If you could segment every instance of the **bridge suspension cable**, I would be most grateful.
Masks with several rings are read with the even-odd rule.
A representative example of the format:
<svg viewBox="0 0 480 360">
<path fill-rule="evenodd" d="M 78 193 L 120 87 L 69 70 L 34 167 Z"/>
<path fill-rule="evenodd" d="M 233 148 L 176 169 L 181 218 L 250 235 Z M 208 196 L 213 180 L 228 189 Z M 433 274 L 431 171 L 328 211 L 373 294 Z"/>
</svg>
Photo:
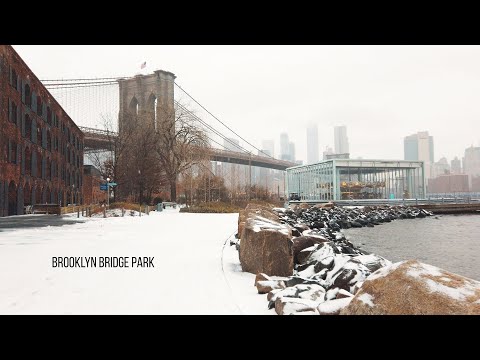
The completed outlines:
<svg viewBox="0 0 480 360">
<path fill-rule="evenodd" d="M 119 79 L 126 79 L 132 77 L 101 77 L 99 78 L 86 78 L 64 79 L 45 79 L 41 80 L 46 88 L 53 91 L 56 90 L 70 89 L 93 88 L 108 86 L 117 85 Z M 267 157 L 274 159 L 274 157 L 266 153 L 262 150 L 252 144 L 227 125 L 214 115 L 201 104 L 197 100 L 178 84 L 174 81 L 174 85 L 190 98 L 208 114 L 237 137 L 256 150 Z M 245 153 L 251 155 L 251 152 L 242 146 L 236 143 L 214 127 L 203 120 L 198 116 L 176 101 L 176 104 L 193 116 L 197 121 L 216 135 L 228 143 Z M 85 104 L 78 105 L 78 101 L 73 100 L 73 107 L 77 110 L 80 106 L 80 110 L 85 109 Z M 207 136 L 209 140 L 227 150 L 230 150 L 223 145 Z M 91 106 L 87 106 L 87 110 L 91 110 Z M 95 100 L 99 99 L 96 93 Z M 69 98 L 67 93 L 67 103 Z M 82 114 L 81 119 L 85 116 Z"/>
<path fill-rule="evenodd" d="M 179 85 L 175 82 L 173 83 L 181 90 L 196 103 L 209 114 L 216 120 L 229 130 L 239 138 L 260 152 L 264 154 L 268 157 L 273 158 L 272 156 L 267 154 L 260 149 L 259 149 L 255 146 L 246 140 L 233 130 L 214 115 L 209 111 L 194 98 Z"/>
</svg>

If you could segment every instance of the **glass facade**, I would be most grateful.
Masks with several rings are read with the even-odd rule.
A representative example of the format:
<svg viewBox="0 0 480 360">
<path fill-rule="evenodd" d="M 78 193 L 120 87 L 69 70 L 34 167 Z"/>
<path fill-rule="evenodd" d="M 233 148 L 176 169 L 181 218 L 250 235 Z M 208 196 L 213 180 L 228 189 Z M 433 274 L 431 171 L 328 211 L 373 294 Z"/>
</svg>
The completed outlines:
<svg viewBox="0 0 480 360">
<path fill-rule="evenodd" d="M 368 199 L 406 199 L 425 198 L 424 166 L 422 161 L 382 160 L 363 160 L 333 159 L 310 165 L 287 168 L 287 188 L 289 199 L 320 201 Z"/>
</svg>

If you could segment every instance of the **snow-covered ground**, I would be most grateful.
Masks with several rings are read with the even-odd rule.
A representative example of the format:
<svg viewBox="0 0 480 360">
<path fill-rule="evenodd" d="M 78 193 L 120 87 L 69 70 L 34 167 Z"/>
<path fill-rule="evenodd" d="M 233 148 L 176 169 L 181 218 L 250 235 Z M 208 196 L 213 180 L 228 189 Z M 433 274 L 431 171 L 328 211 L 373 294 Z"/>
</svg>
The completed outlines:
<svg viewBox="0 0 480 360">
<path fill-rule="evenodd" d="M 274 310 L 267 310 L 265 295 L 258 295 L 254 283 L 255 275 L 241 272 L 237 251 L 227 241 L 237 227 L 238 214 L 198 214 L 180 213 L 176 210 L 167 210 L 159 213 L 152 211 L 150 215 L 103 218 L 88 218 L 84 223 L 55 227 L 7 231 L 0 233 L 0 314 L 274 314 Z M 98 267 L 92 268 L 52 268 L 52 257 L 91 257 L 153 257 L 154 268 L 131 267 L 127 268 L 102 268 Z"/>
</svg>

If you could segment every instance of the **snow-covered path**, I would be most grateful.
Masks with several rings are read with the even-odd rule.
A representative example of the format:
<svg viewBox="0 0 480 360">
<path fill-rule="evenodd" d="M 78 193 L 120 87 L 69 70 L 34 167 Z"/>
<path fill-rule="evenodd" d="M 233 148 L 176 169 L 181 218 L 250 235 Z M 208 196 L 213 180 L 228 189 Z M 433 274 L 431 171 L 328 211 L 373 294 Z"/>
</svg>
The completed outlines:
<svg viewBox="0 0 480 360">
<path fill-rule="evenodd" d="M 152 212 L 149 216 L 100 219 L 91 219 L 81 224 L 5 232 L 0 232 L 0 314 L 239 314 L 267 314 L 272 312 L 265 309 L 265 299 L 257 294 L 253 285 L 254 275 L 239 272 L 238 254 L 225 241 L 236 229 L 238 214 L 188 214 L 175 211 L 165 211 L 160 213 Z M 53 256 L 70 257 L 121 257 L 154 257 L 154 268 L 54 268 L 51 261 Z"/>
</svg>

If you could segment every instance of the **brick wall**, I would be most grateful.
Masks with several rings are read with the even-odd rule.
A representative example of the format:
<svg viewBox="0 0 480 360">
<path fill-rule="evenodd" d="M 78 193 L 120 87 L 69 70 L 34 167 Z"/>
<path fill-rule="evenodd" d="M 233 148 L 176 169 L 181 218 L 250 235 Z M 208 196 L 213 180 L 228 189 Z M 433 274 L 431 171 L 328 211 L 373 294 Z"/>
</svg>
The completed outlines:
<svg viewBox="0 0 480 360">
<path fill-rule="evenodd" d="M 23 214 L 24 205 L 44 203 L 52 203 L 64 205 L 71 202 L 81 203 L 83 198 L 83 151 L 84 135 L 71 119 L 11 46 L 0 44 L 0 216 Z"/>
</svg>

